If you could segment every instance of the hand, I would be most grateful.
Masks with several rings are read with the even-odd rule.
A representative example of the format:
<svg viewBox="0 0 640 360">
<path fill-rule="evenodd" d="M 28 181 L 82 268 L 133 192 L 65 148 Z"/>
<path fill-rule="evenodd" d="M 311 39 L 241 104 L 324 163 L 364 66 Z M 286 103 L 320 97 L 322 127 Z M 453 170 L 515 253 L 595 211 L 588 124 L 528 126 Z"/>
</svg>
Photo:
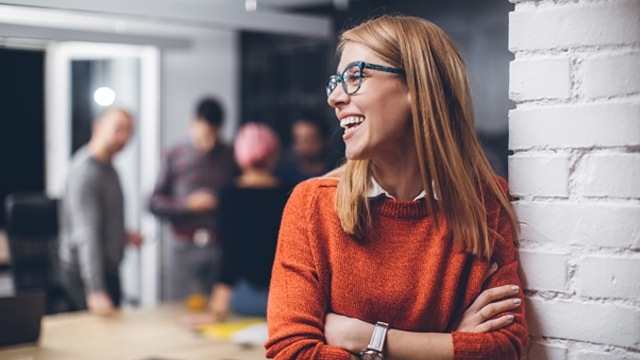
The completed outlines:
<svg viewBox="0 0 640 360">
<path fill-rule="evenodd" d="M 374 329 L 374 324 L 367 323 L 358 319 L 332 313 L 328 313 L 325 318 L 324 331 L 325 340 L 327 344 L 345 349 L 353 353 L 358 353 L 362 350 L 367 347 Z"/>
<path fill-rule="evenodd" d="M 472 304 L 462 315 L 455 324 L 453 331 L 462 332 L 488 332 L 500 329 L 512 323 L 513 319 L 513 315 L 507 315 L 492 319 L 495 315 L 518 307 L 521 303 L 521 299 L 517 297 L 506 299 L 508 297 L 518 295 L 519 287 L 515 285 L 504 285 L 506 286 L 497 287 L 484 290 L 476 299 Z M 494 262 L 485 275 L 485 280 L 487 279 L 497 271 L 498 267 Z"/>
<path fill-rule="evenodd" d="M 116 310 L 111 300 L 105 291 L 97 291 L 87 295 L 86 299 L 89 311 L 94 314 L 104 316 L 113 314 Z"/>
<path fill-rule="evenodd" d="M 186 208 L 190 211 L 196 213 L 201 213 L 211 211 L 217 207 L 217 197 L 208 190 L 203 189 L 199 189 L 191 193 L 186 199 Z"/>
<path fill-rule="evenodd" d="M 211 313 L 211 317 L 214 322 L 220 322 L 224 320 L 228 314 L 229 310 L 229 304 L 232 296 L 233 288 L 225 284 L 216 284 L 213 289 L 211 294 L 209 306 Z"/>
<path fill-rule="evenodd" d="M 139 248 L 142 244 L 143 242 L 143 238 L 141 234 L 137 232 L 128 232 L 127 235 L 126 243 L 129 245 L 134 246 Z"/>
</svg>

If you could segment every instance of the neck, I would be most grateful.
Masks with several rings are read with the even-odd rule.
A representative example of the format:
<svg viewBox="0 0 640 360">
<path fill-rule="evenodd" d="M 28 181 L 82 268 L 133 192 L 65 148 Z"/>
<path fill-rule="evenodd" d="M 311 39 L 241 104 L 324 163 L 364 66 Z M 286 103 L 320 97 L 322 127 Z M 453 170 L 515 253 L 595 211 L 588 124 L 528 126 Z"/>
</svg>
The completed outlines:
<svg viewBox="0 0 640 360">
<path fill-rule="evenodd" d="M 113 156 L 106 148 L 95 141 L 90 141 L 88 146 L 89 152 L 91 156 L 101 162 L 106 164 L 110 164 Z"/>
<path fill-rule="evenodd" d="M 278 179 L 267 169 L 248 169 L 243 171 L 242 175 L 238 179 L 237 183 L 241 186 L 246 187 L 263 187 L 276 186 L 278 183 Z"/>
<path fill-rule="evenodd" d="M 424 188 L 417 161 L 392 162 L 382 163 L 374 161 L 372 168 L 372 174 L 378 183 L 395 198 L 401 201 L 408 200 L 412 200 L 422 192 Z"/>
</svg>

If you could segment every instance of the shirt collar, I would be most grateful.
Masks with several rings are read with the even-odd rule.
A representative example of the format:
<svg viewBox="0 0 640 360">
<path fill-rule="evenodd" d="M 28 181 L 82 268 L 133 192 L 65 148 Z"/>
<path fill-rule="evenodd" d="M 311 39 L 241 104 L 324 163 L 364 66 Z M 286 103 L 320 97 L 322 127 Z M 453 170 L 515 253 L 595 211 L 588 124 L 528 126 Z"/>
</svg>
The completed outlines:
<svg viewBox="0 0 640 360">
<path fill-rule="evenodd" d="M 389 193 L 376 181 L 374 177 L 370 177 L 371 183 L 371 187 L 369 191 L 368 197 L 370 198 L 374 198 L 383 195 L 388 198 L 395 199 L 393 200 L 397 199 Z M 413 201 L 415 201 L 426 197 L 426 193 L 424 189 L 423 191 L 414 198 Z"/>
</svg>

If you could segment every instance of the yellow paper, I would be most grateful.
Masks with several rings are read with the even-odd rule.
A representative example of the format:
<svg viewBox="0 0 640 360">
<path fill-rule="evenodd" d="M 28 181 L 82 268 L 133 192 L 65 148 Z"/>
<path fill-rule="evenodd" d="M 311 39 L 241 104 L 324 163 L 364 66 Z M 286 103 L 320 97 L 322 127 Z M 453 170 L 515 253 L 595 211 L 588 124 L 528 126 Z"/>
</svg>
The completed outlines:
<svg viewBox="0 0 640 360">
<path fill-rule="evenodd" d="M 221 340 L 228 341 L 232 335 L 236 332 L 244 329 L 254 324 L 260 323 L 264 323 L 267 321 L 263 318 L 248 318 L 248 319 L 205 325 L 199 328 L 200 333 L 206 336 L 209 336 Z"/>
</svg>

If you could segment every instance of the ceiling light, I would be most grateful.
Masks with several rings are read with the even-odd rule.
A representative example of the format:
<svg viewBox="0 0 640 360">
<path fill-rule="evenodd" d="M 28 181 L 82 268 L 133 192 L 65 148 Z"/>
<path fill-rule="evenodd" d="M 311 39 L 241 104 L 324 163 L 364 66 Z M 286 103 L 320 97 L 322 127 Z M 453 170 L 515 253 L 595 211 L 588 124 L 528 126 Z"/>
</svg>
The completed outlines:
<svg viewBox="0 0 640 360">
<path fill-rule="evenodd" d="M 257 0 L 245 0 L 245 10 L 249 12 L 255 12 L 257 9 Z"/>
<path fill-rule="evenodd" d="M 114 91 L 110 88 L 106 87 L 102 87 L 100 88 L 99 88 L 95 91 L 93 96 L 96 103 L 102 106 L 108 106 L 113 104 L 115 100 L 116 95 Z"/>
</svg>

